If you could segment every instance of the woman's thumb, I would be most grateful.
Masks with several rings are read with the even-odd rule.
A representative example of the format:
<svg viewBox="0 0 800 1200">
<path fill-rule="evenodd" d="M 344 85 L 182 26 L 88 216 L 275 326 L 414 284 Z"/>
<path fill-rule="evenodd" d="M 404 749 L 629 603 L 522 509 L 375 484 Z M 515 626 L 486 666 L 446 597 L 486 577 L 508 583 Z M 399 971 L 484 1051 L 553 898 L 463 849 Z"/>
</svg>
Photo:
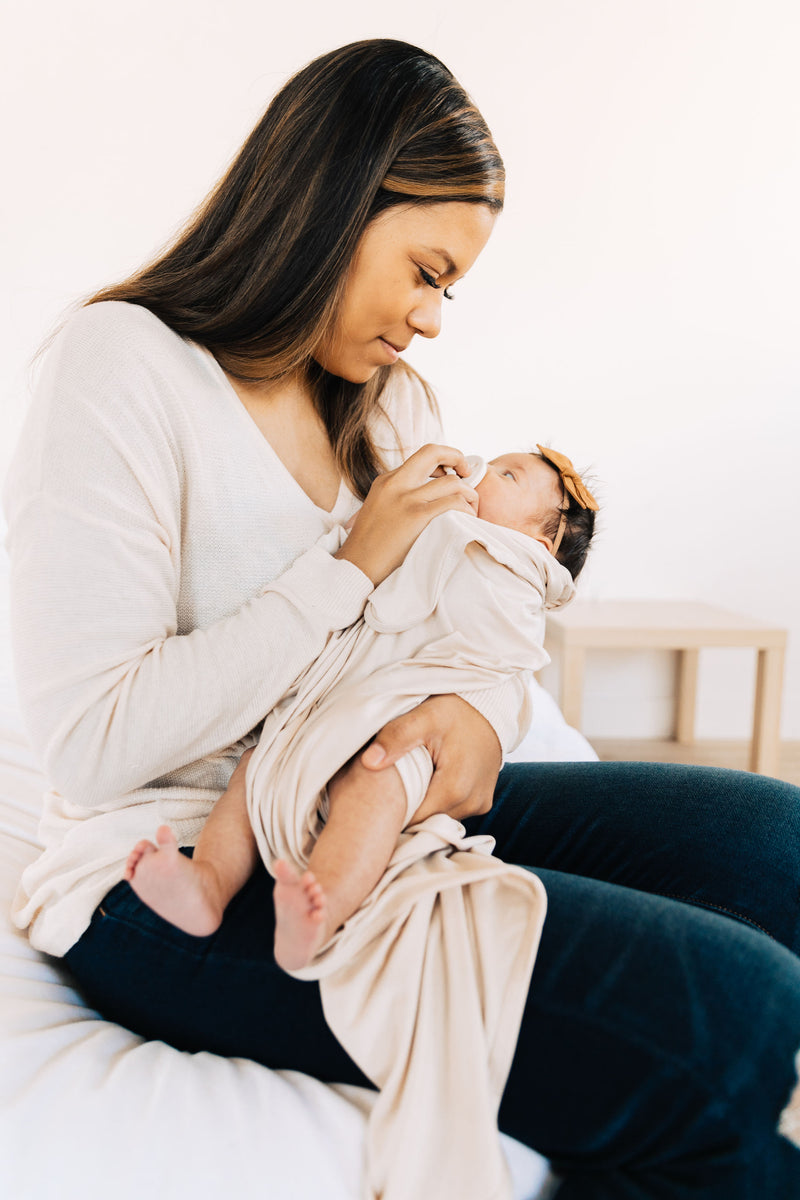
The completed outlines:
<svg viewBox="0 0 800 1200">
<path fill-rule="evenodd" d="M 426 730 L 425 726 L 418 716 L 419 709 L 415 708 L 391 721 L 377 733 L 376 737 L 361 755 L 360 761 L 365 767 L 377 770 L 383 769 L 394 764 L 398 759 L 424 742 Z"/>
<path fill-rule="evenodd" d="M 387 753 L 379 742 L 373 741 L 362 754 L 361 761 L 364 766 L 375 769 L 387 764 Z"/>
</svg>

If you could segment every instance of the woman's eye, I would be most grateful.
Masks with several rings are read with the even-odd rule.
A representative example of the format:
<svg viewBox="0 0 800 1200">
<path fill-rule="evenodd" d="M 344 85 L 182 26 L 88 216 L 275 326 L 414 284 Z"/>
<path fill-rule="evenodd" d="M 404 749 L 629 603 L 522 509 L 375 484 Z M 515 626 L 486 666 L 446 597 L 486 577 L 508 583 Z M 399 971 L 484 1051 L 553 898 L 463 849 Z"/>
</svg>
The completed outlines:
<svg viewBox="0 0 800 1200">
<path fill-rule="evenodd" d="M 431 274 L 421 267 L 419 267 L 421 277 L 427 285 L 437 290 L 441 290 L 441 286 Z M 449 300 L 455 299 L 448 287 L 443 290 L 443 297 Z"/>
</svg>

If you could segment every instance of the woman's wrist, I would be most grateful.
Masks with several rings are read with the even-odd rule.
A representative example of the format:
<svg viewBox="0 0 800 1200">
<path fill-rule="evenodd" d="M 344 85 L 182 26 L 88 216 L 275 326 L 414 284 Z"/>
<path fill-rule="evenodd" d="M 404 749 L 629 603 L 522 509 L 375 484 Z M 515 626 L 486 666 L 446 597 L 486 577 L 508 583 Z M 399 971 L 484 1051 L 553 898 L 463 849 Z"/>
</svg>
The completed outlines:
<svg viewBox="0 0 800 1200">
<path fill-rule="evenodd" d="M 346 562 L 357 569 L 368 581 L 372 589 L 381 581 L 382 576 L 376 566 L 367 560 L 367 556 L 358 552 L 358 548 L 349 544 L 350 538 L 334 553 L 333 558 L 339 561 Z"/>
<path fill-rule="evenodd" d="M 264 588 L 264 593 L 274 593 L 284 596 L 294 606 L 314 619 L 318 619 L 330 630 L 346 628 L 361 616 L 374 585 L 371 579 L 358 565 L 339 553 L 333 554 L 319 545 L 315 545 L 298 557 L 287 570 Z"/>
</svg>

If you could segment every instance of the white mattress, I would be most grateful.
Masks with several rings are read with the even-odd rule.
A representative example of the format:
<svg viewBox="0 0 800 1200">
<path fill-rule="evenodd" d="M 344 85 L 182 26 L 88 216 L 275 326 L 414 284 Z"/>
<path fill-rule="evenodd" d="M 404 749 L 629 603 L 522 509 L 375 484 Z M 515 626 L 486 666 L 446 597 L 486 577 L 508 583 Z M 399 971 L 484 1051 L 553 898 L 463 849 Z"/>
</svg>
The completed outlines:
<svg viewBox="0 0 800 1200">
<path fill-rule="evenodd" d="M 259 1195 L 288 1200 L 360 1200 L 360 1169 L 364 1115 L 371 1093 L 357 1088 L 332 1088 L 299 1073 L 270 1070 L 251 1061 L 180 1052 L 160 1042 L 148 1042 L 103 1019 L 82 1001 L 58 963 L 33 950 L 7 916 L 20 871 L 38 854 L 36 827 L 43 782 L 23 732 L 11 679 L 5 551 L 0 551 L 0 906 L 0 1156 L 3 1200 L 141 1200 L 142 1195 L 161 1197 L 192 1195 L 197 1200 Z M 535 731 L 513 757 L 543 759 L 596 757 L 584 739 L 566 726 L 557 707 L 544 692 L 540 693 Z M 534 1200 L 546 1185 L 545 1161 L 519 1144 L 504 1138 L 515 1186 L 515 1200 Z"/>
</svg>

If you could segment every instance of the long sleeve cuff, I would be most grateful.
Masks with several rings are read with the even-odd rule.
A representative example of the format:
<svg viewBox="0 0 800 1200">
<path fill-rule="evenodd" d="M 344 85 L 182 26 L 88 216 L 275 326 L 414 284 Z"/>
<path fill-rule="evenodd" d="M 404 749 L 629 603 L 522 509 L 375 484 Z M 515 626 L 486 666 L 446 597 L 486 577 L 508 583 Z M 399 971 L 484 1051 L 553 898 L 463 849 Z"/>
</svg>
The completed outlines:
<svg viewBox="0 0 800 1200">
<path fill-rule="evenodd" d="M 492 726 L 498 738 L 504 756 L 515 749 L 527 732 L 532 716 L 532 706 L 529 686 L 523 678 L 516 676 L 497 687 L 458 693 L 462 698 L 473 706 Z"/>
<path fill-rule="evenodd" d="M 275 593 L 285 597 L 290 603 L 314 622 L 324 626 L 330 631 L 346 628 L 361 616 L 373 587 L 372 581 L 357 566 L 345 559 L 336 559 L 322 546 L 317 544 L 298 557 L 286 571 L 264 588 L 262 594 Z"/>
</svg>

